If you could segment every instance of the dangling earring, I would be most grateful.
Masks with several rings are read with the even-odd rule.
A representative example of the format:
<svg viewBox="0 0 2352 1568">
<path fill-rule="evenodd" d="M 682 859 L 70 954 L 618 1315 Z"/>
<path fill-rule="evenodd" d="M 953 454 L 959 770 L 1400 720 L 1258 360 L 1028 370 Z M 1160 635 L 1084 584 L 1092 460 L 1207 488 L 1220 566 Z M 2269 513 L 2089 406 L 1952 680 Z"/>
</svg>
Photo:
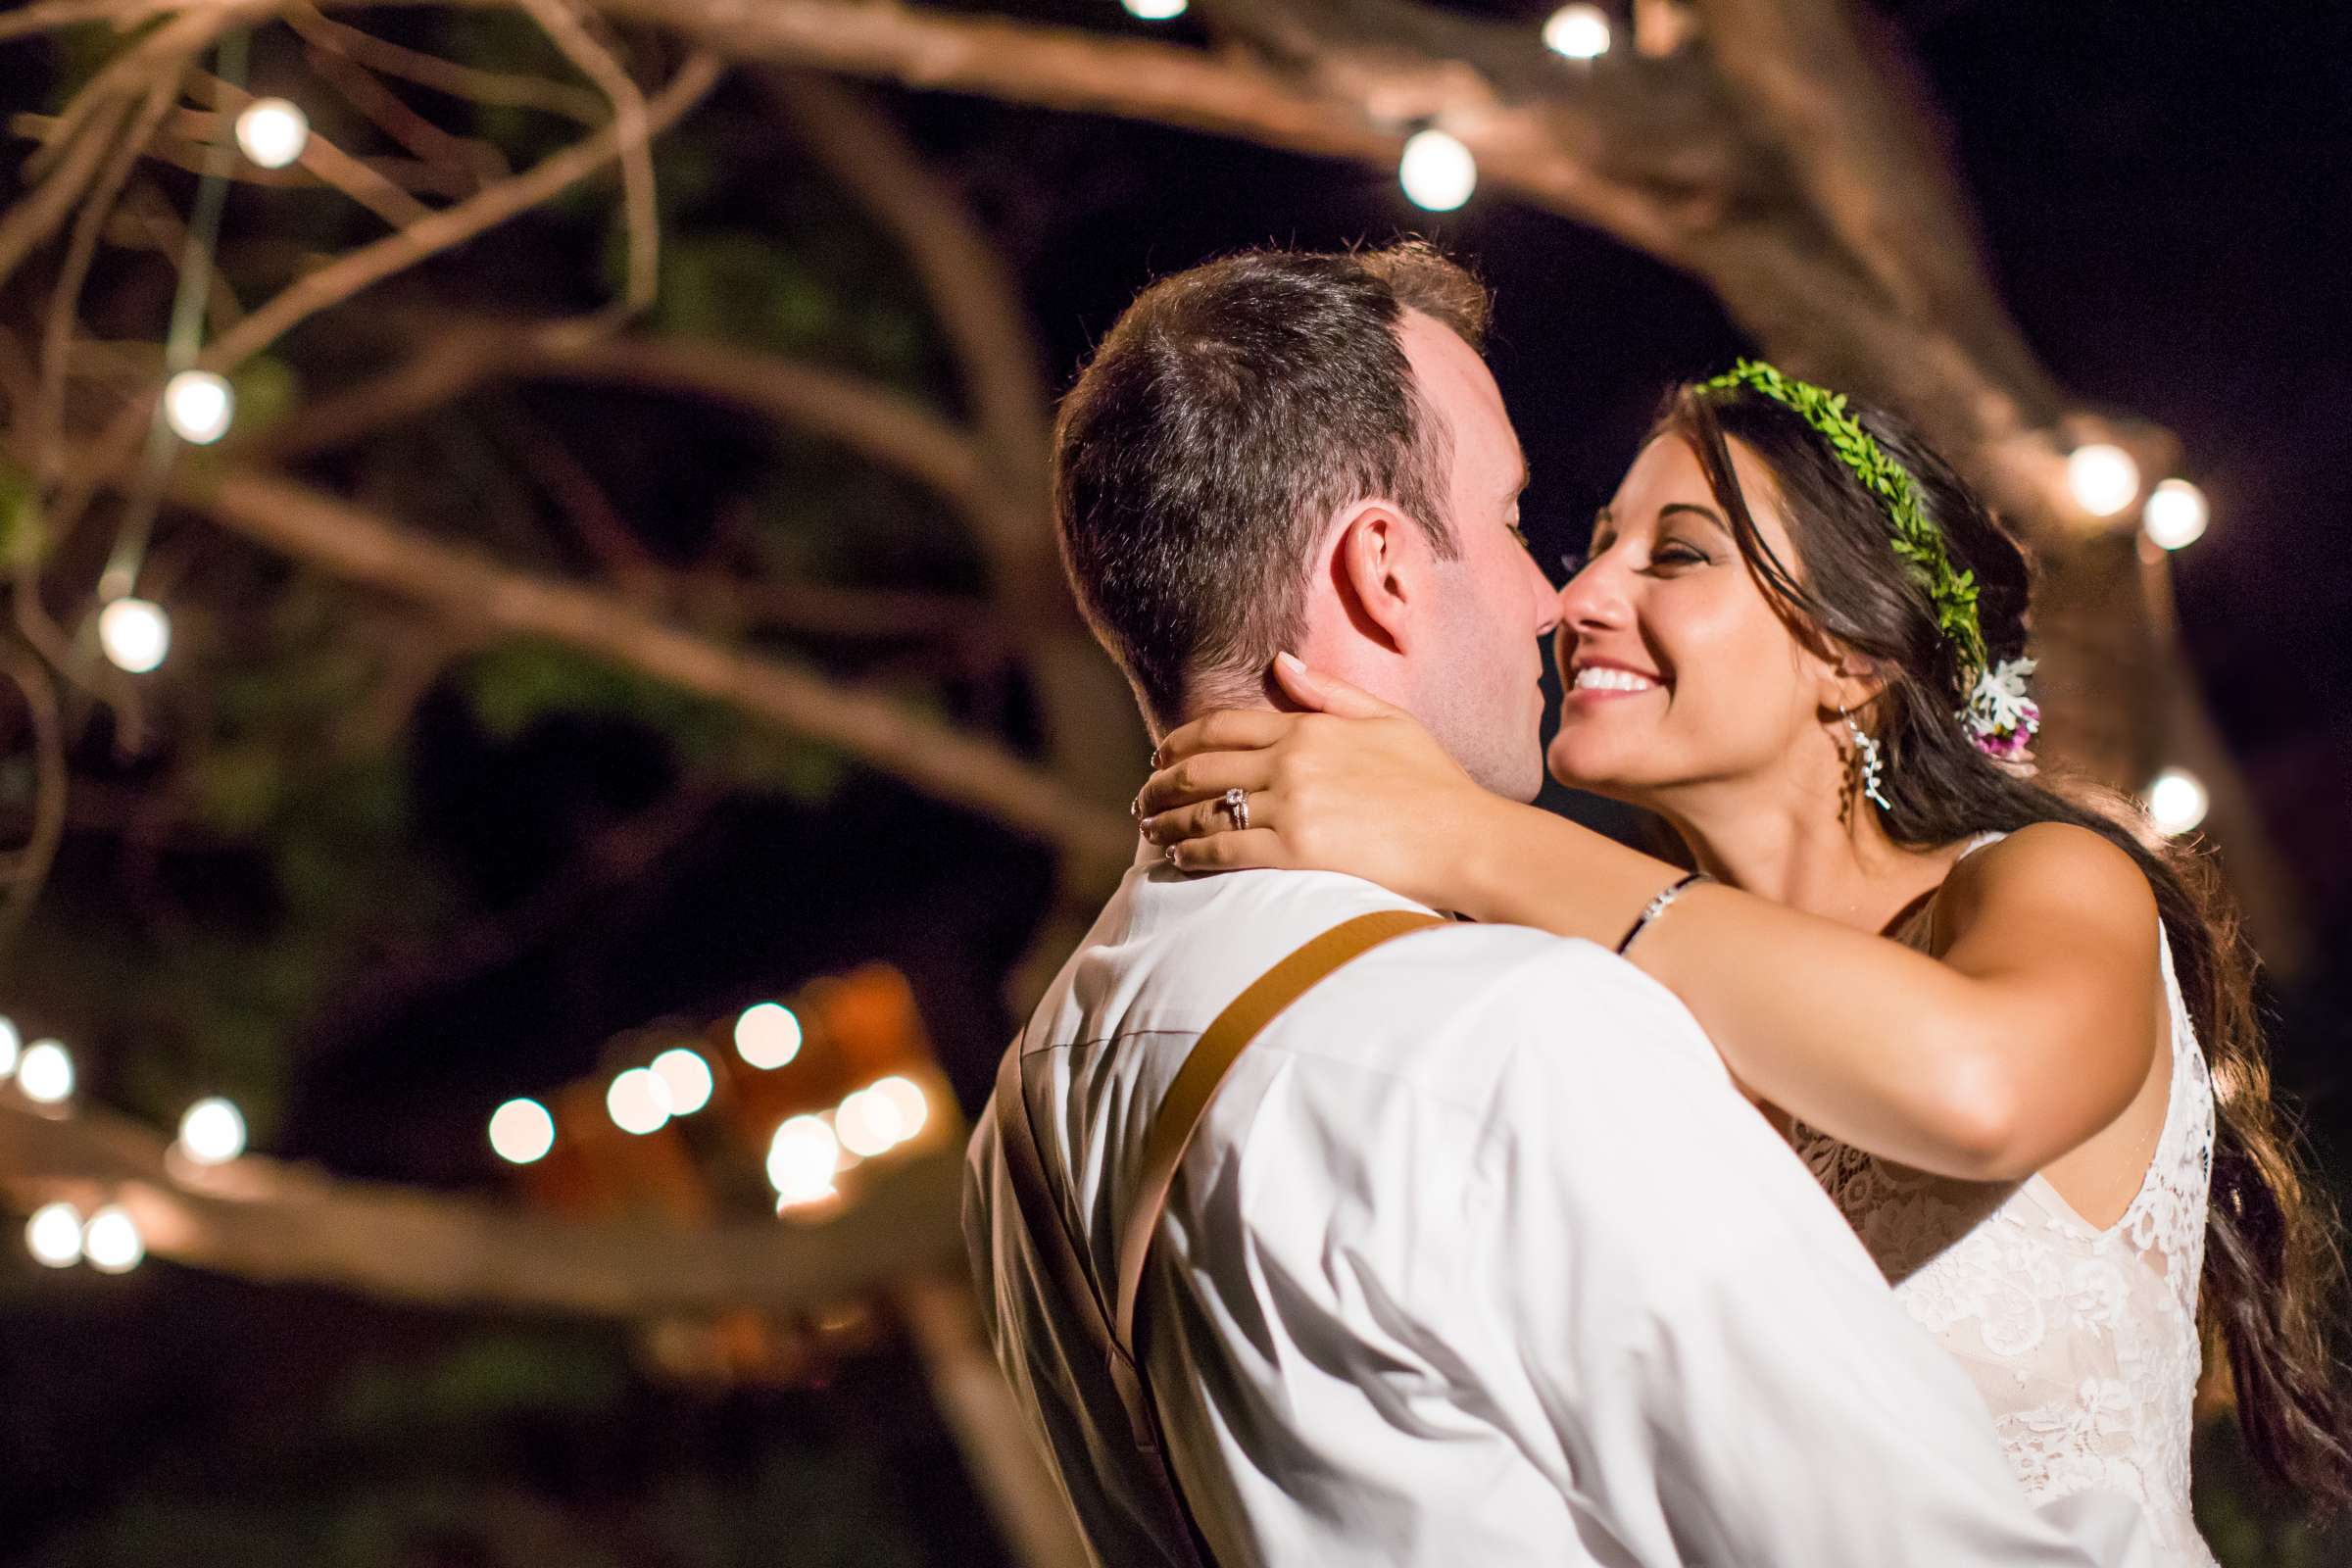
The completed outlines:
<svg viewBox="0 0 2352 1568">
<path fill-rule="evenodd" d="M 1883 810 L 1891 811 L 1891 804 L 1880 790 L 1883 766 L 1881 742 L 1860 727 L 1848 710 L 1841 708 L 1839 712 L 1853 739 L 1865 797 L 1873 802 Z"/>
</svg>

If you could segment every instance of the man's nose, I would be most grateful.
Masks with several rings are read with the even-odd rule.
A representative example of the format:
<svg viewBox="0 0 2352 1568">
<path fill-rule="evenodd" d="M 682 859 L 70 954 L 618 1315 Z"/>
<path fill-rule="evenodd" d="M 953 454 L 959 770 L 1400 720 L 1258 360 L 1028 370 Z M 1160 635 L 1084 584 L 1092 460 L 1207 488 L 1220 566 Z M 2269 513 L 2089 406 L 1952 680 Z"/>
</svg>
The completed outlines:
<svg viewBox="0 0 2352 1568">
<path fill-rule="evenodd" d="M 1558 597 L 1542 569 L 1530 556 L 1525 563 L 1536 619 L 1536 632 L 1539 637 L 1549 637 L 1558 625 L 1561 617 Z"/>
</svg>

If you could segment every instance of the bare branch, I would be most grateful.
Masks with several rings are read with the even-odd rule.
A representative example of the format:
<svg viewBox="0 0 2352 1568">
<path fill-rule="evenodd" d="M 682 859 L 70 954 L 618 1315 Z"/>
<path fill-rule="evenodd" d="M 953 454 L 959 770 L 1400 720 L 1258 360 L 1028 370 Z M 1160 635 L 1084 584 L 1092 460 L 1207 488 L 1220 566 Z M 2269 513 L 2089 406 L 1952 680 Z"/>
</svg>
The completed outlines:
<svg viewBox="0 0 2352 1568">
<path fill-rule="evenodd" d="M 950 727 L 878 694 L 845 688 L 783 659 L 727 648 L 666 624 L 610 593 L 510 569 L 469 549 L 419 535 L 280 476 L 250 468 L 228 467 L 210 475 L 183 474 L 175 483 L 174 498 L 251 539 L 351 581 L 433 607 L 459 623 L 511 635 L 541 637 L 612 661 L 827 744 L 942 799 L 982 811 L 1026 834 L 1101 864 L 1123 863 L 1134 850 L 1132 826 L 1122 814 L 1074 795 L 1062 781 L 1014 757 L 994 741 Z"/>
<path fill-rule="evenodd" d="M 571 63 L 611 100 L 620 154 L 628 237 L 628 280 L 622 304 L 633 315 L 652 303 L 658 280 L 659 225 L 646 99 L 617 59 L 588 31 L 568 0 L 515 0 Z"/>
<path fill-rule="evenodd" d="M 605 118 L 605 105 L 590 91 L 529 75 L 487 71 L 404 48 L 328 18 L 307 4 L 289 6 L 285 21 L 300 34 L 321 49 L 330 49 L 363 67 L 478 104 L 531 109 L 593 125 Z"/>
<path fill-rule="evenodd" d="M 306 318 L 351 298 L 383 278 L 465 242 L 561 192 L 613 159 L 621 148 L 617 129 L 608 126 L 518 175 L 354 251 L 301 277 L 216 339 L 196 360 L 197 368 L 225 374 Z M 96 488 L 108 482 L 136 447 L 152 411 L 153 394 L 125 407 L 86 450 L 78 484 L 56 509 L 56 525 L 63 528 L 78 518 Z M 724 69 L 712 56 L 695 55 L 649 105 L 648 135 L 664 131 L 714 86 Z"/>
<path fill-rule="evenodd" d="M 957 1257 L 960 1160 L 950 1151 L 913 1156 L 878 1179 L 840 1218 L 803 1226 L 770 1221 L 708 1226 L 567 1222 L 478 1200 L 346 1180 L 251 1154 L 220 1168 L 192 1167 L 169 1155 L 163 1139 L 136 1122 L 86 1103 L 65 1117 L 40 1114 L 12 1094 L 0 1099 L 0 1186 L 19 1206 L 65 1199 L 84 1207 L 118 1201 L 130 1212 L 151 1255 L 266 1284 L 306 1284 L 443 1307 L 485 1306 L 630 1319 L 740 1307 L 800 1314 L 887 1289 L 897 1278 Z"/>
<path fill-rule="evenodd" d="M 429 215 L 432 211 L 377 171 L 342 150 L 315 127 L 306 138 L 297 165 L 318 181 L 371 212 L 397 230 Z M 210 138 L 232 136 L 234 117 L 256 99 L 253 93 L 207 73 L 197 77 L 201 92 L 215 106 L 208 128 Z"/>
<path fill-rule="evenodd" d="M 718 401 L 839 443 L 924 484 L 962 510 L 984 509 L 989 501 L 980 458 L 969 438 L 922 405 L 851 375 L 716 340 L 643 337 L 586 338 L 563 330 L 440 317 L 418 333 L 427 347 L 394 372 L 315 404 L 301 420 L 273 433 L 264 449 L 277 457 L 295 457 L 333 449 L 392 423 L 435 408 L 496 380 L 542 378 L 622 384 Z"/>
<path fill-rule="evenodd" d="M 32 906 L 62 840 L 68 784 L 62 721 L 57 689 L 40 662 L 12 643 L 0 642 L 0 674 L 18 689 L 25 708 L 35 762 L 31 831 L 24 845 L 9 854 L 2 871 L 7 886 L 0 900 L 0 957 L 4 957 Z"/>
</svg>

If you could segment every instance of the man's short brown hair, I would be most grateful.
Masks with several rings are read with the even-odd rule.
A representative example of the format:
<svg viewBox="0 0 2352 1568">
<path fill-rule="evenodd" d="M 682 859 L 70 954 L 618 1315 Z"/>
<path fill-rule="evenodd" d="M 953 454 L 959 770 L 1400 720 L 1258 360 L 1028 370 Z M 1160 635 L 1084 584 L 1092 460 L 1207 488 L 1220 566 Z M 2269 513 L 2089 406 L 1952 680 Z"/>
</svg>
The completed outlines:
<svg viewBox="0 0 2352 1568">
<path fill-rule="evenodd" d="M 1307 559 L 1329 517 L 1359 499 L 1385 498 L 1417 522 L 1443 559 L 1459 554 L 1446 509 L 1451 434 L 1421 397 L 1398 336 L 1406 309 L 1423 312 L 1480 349 L 1492 312 L 1488 292 L 1468 271 L 1420 241 L 1360 253 L 1300 253 L 1270 249 L 1233 255 L 1159 280 L 1140 294 L 1103 340 L 1059 409 L 1054 452 L 1054 500 L 1064 564 L 1091 627 L 1128 675 L 1150 716 L 1164 729 L 1205 696 L 1255 701 L 1267 662 L 1301 634 Z"/>
</svg>

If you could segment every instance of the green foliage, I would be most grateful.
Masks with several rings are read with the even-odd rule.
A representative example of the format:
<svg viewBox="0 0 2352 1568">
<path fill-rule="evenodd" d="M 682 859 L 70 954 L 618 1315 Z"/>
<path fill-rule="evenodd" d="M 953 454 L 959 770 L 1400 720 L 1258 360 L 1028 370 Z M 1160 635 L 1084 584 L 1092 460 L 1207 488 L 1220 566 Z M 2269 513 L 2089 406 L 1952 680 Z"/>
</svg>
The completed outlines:
<svg viewBox="0 0 2352 1568">
<path fill-rule="evenodd" d="M 1839 459 L 1880 502 L 1889 517 L 1891 544 L 1935 608 L 1938 628 L 1961 652 L 1963 693 L 1989 663 L 1981 631 L 1973 572 L 1955 570 L 1940 530 L 1926 516 L 1911 474 L 1891 459 L 1848 412 L 1845 396 L 1788 375 L 1766 363 L 1740 359 L 1732 370 L 1703 383 L 1711 391 L 1746 387 L 1797 413 L 1825 438 Z"/>
</svg>

